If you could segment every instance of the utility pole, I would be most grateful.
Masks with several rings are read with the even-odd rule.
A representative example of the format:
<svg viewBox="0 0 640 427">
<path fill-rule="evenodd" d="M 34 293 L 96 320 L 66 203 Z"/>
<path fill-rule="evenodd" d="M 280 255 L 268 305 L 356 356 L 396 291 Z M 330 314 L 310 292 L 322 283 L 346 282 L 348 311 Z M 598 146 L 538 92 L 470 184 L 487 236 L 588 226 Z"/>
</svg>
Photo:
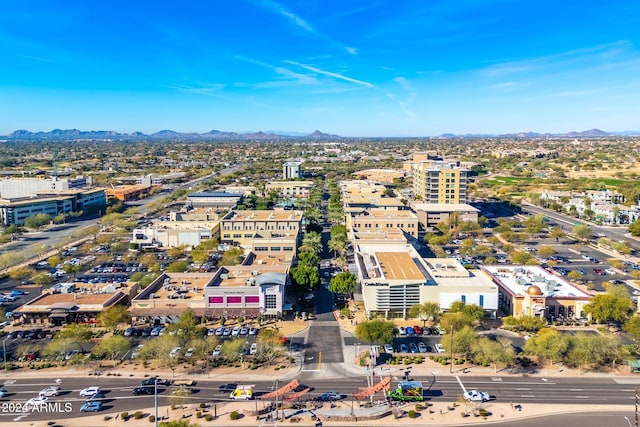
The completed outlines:
<svg viewBox="0 0 640 427">
<path fill-rule="evenodd" d="M 636 427 L 638 427 L 638 386 L 636 386 L 635 392 L 636 410 Z"/>
</svg>

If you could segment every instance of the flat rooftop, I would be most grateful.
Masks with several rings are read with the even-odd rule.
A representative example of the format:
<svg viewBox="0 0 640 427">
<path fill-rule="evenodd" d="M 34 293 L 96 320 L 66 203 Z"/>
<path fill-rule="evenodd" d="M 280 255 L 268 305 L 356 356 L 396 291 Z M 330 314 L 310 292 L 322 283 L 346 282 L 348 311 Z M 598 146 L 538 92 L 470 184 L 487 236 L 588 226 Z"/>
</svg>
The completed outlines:
<svg viewBox="0 0 640 427">
<path fill-rule="evenodd" d="M 300 221 L 302 217 L 303 211 L 281 210 L 282 211 L 273 210 L 241 210 L 239 211 L 232 211 L 223 219 L 227 221 L 231 220 L 236 221 Z"/>
<path fill-rule="evenodd" d="M 412 207 L 417 210 L 428 212 L 480 212 L 478 209 L 468 204 L 439 204 L 417 203 L 412 203 Z"/>
<path fill-rule="evenodd" d="M 177 299 L 190 300 L 192 301 L 203 300 L 204 296 L 204 289 L 213 279 L 215 273 L 163 273 L 154 283 L 152 291 L 146 291 L 139 294 L 136 298 L 138 301 L 150 298 L 152 293 L 154 299 L 168 300 Z"/>
<path fill-rule="evenodd" d="M 65 293 L 45 294 L 33 300 L 28 302 L 15 311 L 21 312 L 38 311 L 45 309 L 49 309 L 53 306 L 68 305 L 73 305 L 78 306 L 80 312 L 83 307 L 90 308 L 87 306 L 98 307 L 105 307 L 112 304 L 126 296 L 122 292 L 110 293 L 77 293 Z"/>
<path fill-rule="evenodd" d="M 380 219 L 413 219 L 418 220 L 417 216 L 412 212 L 408 210 L 380 210 L 372 209 L 367 211 L 365 213 L 354 215 L 354 219 L 365 218 Z"/>
<path fill-rule="evenodd" d="M 253 279 L 252 285 L 255 285 L 259 276 L 270 273 L 274 273 L 287 276 L 289 268 L 287 265 L 254 265 L 221 267 L 219 276 L 217 273 L 214 280 L 206 286 L 221 287 L 232 287 L 247 286 Z"/>
<path fill-rule="evenodd" d="M 375 255 L 382 270 L 383 277 L 389 280 L 418 280 L 425 281 L 426 277 L 422 273 L 408 252 L 378 252 Z"/>
<path fill-rule="evenodd" d="M 523 296 L 528 295 L 527 289 L 534 285 L 538 286 L 542 292 L 541 296 L 548 298 L 590 298 L 591 295 L 581 290 L 562 278 L 538 266 L 518 266 L 514 265 L 504 266 L 490 265 L 492 266 L 484 266 L 483 269 L 510 291 L 513 295 Z"/>
</svg>

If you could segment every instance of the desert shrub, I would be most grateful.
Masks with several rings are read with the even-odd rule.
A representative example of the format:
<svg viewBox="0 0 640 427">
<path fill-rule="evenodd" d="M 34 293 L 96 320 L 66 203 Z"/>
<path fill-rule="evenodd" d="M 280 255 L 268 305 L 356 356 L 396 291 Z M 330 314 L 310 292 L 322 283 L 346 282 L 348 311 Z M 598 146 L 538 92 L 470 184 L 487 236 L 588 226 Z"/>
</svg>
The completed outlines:
<svg viewBox="0 0 640 427">
<path fill-rule="evenodd" d="M 125 421 L 127 420 L 129 416 L 128 412 L 123 412 L 120 414 L 120 418 Z"/>
<path fill-rule="evenodd" d="M 229 414 L 229 418 L 232 420 L 238 420 L 240 417 L 240 413 L 238 411 L 234 411 Z"/>
<path fill-rule="evenodd" d="M 418 413 L 414 410 L 413 409 L 408 411 L 408 417 L 412 419 L 416 418 L 418 415 Z"/>
<path fill-rule="evenodd" d="M 211 421 L 213 420 L 213 416 L 212 414 L 208 414 L 204 417 L 206 421 Z"/>
<path fill-rule="evenodd" d="M 142 419 L 144 415 L 142 411 L 136 411 L 133 416 L 133 418 L 137 420 Z"/>
<path fill-rule="evenodd" d="M 155 417 L 154 415 L 150 415 L 148 418 L 148 419 L 150 423 L 154 423 L 155 421 Z"/>
</svg>

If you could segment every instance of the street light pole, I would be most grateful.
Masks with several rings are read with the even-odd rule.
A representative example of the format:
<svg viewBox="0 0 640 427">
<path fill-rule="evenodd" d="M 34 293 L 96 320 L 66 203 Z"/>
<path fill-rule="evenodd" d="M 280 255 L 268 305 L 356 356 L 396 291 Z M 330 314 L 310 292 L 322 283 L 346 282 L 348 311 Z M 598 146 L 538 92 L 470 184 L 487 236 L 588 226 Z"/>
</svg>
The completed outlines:
<svg viewBox="0 0 640 427">
<path fill-rule="evenodd" d="M 158 392 L 157 387 L 158 383 L 158 379 L 156 378 L 154 382 L 154 399 L 155 419 L 155 427 L 158 427 Z"/>
<path fill-rule="evenodd" d="M 3 349 L 3 355 L 4 365 L 5 377 L 7 374 L 7 367 L 6 348 L 6 339 L 8 338 L 5 338 L 2 343 Z"/>
</svg>

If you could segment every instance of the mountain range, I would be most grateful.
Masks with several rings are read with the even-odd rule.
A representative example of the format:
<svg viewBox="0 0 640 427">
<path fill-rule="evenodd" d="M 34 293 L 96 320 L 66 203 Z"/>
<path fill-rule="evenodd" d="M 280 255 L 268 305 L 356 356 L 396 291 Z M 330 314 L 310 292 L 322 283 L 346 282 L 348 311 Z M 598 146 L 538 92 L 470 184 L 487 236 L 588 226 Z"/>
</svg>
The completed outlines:
<svg viewBox="0 0 640 427">
<path fill-rule="evenodd" d="M 240 133 L 215 130 L 202 133 L 193 132 L 189 133 L 178 132 L 171 130 L 164 130 L 150 134 L 145 134 L 141 132 L 123 133 L 112 131 L 83 131 L 76 129 L 65 130 L 56 129 L 48 132 L 33 132 L 26 130 L 17 130 L 6 136 L 0 136 L 4 140 L 136 140 L 179 140 L 183 141 L 204 140 L 267 140 L 300 139 L 325 140 L 330 139 L 345 139 L 345 137 L 324 133 L 318 130 L 310 134 L 277 131 Z M 621 136 L 640 136 L 640 131 L 608 132 L 597 129 L 592 129 L 585 131 L 560 134 L 527 132 L 508 134 L 442 134 L 438 138 L 473 138 L 490 137 L 513 138 L 532 138 L 555 137 L 577 138 Z"/>
<path fill-rule="evenodd" d="M 169 130 L 163 130 L 150 134 L 145 134 L 141 132 L 123 133 L 112 131 L 83 131 L 76 129 L 65 130 L 57 129 L 47 132 L 33 132 L 26 130 L 17 130 L 6 136 L 0 136 L 0 139 L 13 140 L 209 140 L 213 139 L 220 140 L 277 140 L 293 138 L 316 139 L 342 138 L 336 135 L 326 134 L 317 130 L 310 134 L 297 134 L 293 135 L 285 133 L 266 133 L 261 131 L 257 132 L 243 133 L 229 132 L 214 130 L 202 133 L 186 133 Z"/>
</svg>

